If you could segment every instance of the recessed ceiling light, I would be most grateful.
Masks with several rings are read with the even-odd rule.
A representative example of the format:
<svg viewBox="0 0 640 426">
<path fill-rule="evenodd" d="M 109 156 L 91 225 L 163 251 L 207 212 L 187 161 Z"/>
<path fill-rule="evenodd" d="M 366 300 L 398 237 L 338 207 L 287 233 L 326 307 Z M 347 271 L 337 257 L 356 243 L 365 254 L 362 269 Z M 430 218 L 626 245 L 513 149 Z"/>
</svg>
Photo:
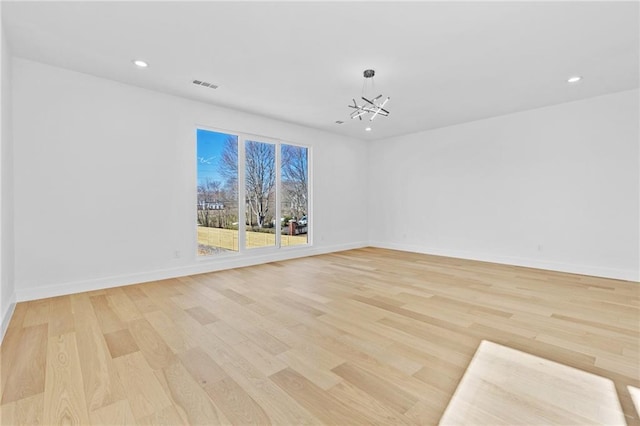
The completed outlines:
<svg viewBox="0 0 640 426">
<path fill-rule="evenodd" d="M 582 77 L 580 76 L 573 76 L 567 79 L 568 84 L 569 83 L 576 83 L 582 80 Z"/>
<path fill-rule="evenodd" d="M 373 129 L 371 127 L 367 127 L 366 126 L 365 131 L 369 132 Z"/>
<path fill-rule="evenodd" d="M 140 68 L 144 68 L 148 67 L 148 63 L 142 60 L 132 60 L 133 64 Z"/>
</svg>

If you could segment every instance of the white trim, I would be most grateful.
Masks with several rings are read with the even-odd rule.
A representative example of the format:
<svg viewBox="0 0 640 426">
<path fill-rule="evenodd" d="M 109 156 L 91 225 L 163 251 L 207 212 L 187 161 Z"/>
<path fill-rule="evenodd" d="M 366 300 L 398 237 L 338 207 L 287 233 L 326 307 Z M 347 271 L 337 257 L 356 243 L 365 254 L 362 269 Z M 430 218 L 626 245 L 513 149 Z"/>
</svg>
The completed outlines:
<svg viewBox="0 0 640 426">
<path fill-rule="evenodd" d="M 17 290 L 14 298 L 19 302 L 84 292 L 159 280 L 249 266 L 271 262 L 280 261 L 347 250 L 366 247 L 368 242 L 353 243 L 321 247 L 300 247 L 297 251 L 289 250 L 273 252 L 254 256 L 228 257 L 219 262 L 199 263 L 187 266 L 159 270 L 142 273 L 137 273 L 64 283 L 32 288 Z"/>
<path fill-rule="evenodd" d="M 314 230 L 315 220 L 313 210 L 314 212 L 314 170 L 313 161 L 314 149 L 307 146 L 307 210 L 307 244 L 311 247 L 314 243 Z"/>
<path fill-rule="evenodd" d="M 478 253 L 462 250 L 434 248 L 419 245 L 371 241 L 369 246 L 373 247 L 389 249 L 464 259 L 540 269 L 561 272 L 600 277 L 629 281 L 640 281 L 640 271 L 602 267 L 586 265 L 581 265 L 525 258 Z"/>
<path fill-rule="evenodd" d="M 0 328 L 0 344 L 2 343 L 3 339 L 8 328 L 9 324 L 14 312 L 16 304 L 16 294 L 15 292 L 11 295 L 9 305 L 6 310 L 3 314 L 1 319 Z"/>
<path fill-rule="evenodd" d="M 237 154 L 238 160 L 237 169 L 238 173 L 237 177 L 238 211 L 238 252 L 241 256 L 245 256 L 246 248 L 246 226 L 247 214 L 246 189 L 245 166 L 246 158 L 245 153 L 246 141 L 248 140 L 244 134 L 238 134 L 238 141 Z"/>
<path fill-rule="evenodd" d="M 249 266 L 267 263 L 367 247 L 374 247 L 405 251 L 518 266 L 632 281 L 638 281 L 640 274 L 636 271 L 539 261 L 537 260 L 501 256 L 479 255 L 467 251 L 434 249 L 416 245 L 376 242 L 358 242 L 322 247 L 301 247 L 297 250 L 283 250 L 252 256 L 227 257 L 217 262 L 197 263 L 192 265 L 147 272 L 107 277 L 18 290 L 12 295 L 10 305 L 2 319 L 2 337 L 6 331 L 16 303 L 26 301 L 135 284 L 184 276 Z"/>
<path fill-rule="evenodd" d="M 282 248 L 281 242 L 282 230 L 282 224 L 280 220 L 282 216 L 281 207 L 283 189 L 281 180 L 282 176 L 282 166 L 281 161 L 282 143 L 277 143 L 275 150 L 276 175 L 275 178 L 275 213 L 274 222 L 275 233 L 274 231 L 275 239 L 275 246 L 278 250 Z"/>
</svg>

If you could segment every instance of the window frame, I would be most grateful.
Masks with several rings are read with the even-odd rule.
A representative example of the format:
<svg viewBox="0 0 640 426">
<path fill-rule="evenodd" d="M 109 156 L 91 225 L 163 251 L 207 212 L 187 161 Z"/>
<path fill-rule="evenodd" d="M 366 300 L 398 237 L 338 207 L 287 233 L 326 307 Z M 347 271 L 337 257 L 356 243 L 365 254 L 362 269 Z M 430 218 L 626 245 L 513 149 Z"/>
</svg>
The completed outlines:
<svg viewBox="0 0 640 426">
<path fill-rule="evenodd" d="M 291 142 L 283 139 L 219 128 L 201 124 L 196 124 L 194 130 L 194 147 L 195 151 L 193 158 L 195 181 L 194 189 L 195 193 L 194 197 L 196 201 L 193 205 L 197 204 L 197 169 L 198 165 L 197 158 L 197 131 L 201 130 L 237 136 L 238 150 L 238 250 L 212 255 L 197 255 L 198 244 L 197 229 L 197 222 L 193 234 L 196 260 L 206 262 L 245 256 L 249 254 L 263 254 L 310 249 L 313 245 L 313 174 L 312 147 L 303 143 Z M 287 145 L 305 148 L 307 152 L 307 216 L 308 220 L 307 233 L 307 243 L 303 244 L 283 247 L 282 243 L 281 232 L 275 232 L 275 244 L 271 246 L 248 248 L 246 244 L 246 234 L 247 230 L 246 219 L 247 210 L 246 205 L 246 145 L 247 141 L 265 143 L 274 145 L 276 174 L 275 189 L 275 219 L 277 223 L 282 215 L 282 145 Z M 197 218 L 197 210 L 192 216 Z"/>
<path fill-rule="evenodd" d="M 307 214 L 306 212 L 307 220 L 307 243 L 303 245 L 297 245 L 282 247 L 279 248 L 285 251 L 298 249 L 312 246 L 313 228 L 314 224 L 313 215 L 313 192 L 312 153 L 312 149 L 310 146 L 298 143 L 293 143 L 286 141 L 282 141 L 278 147 L 279 155 L 281 156 L 281 145 L 287 145 L 299 147 L 307 149 Z M 278 164 L 278 172 L 281 176 L 282 170 L 281 164 Z M 282 182 L 280 178 L 277 182 L 280 188 L 282 186 Z M 278 209 L 281 209 L 281 204 L 279 201 L 278 205 Z M 277 193 L 282 194 L 282 189 Z"/>
</svg>

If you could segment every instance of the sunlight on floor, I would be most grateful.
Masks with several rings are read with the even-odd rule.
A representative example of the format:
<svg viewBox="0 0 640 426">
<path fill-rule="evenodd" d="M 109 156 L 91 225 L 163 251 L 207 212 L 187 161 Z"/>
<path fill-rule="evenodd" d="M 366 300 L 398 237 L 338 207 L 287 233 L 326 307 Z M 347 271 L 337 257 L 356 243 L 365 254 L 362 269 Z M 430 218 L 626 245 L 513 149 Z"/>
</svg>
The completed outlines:
<svg viewBox="0 0 640 426">
<path fill-rule="evenodd" d="M 640 389 L 637 388 L 632 386 L 627 386 L 627 388 L 631 397 L 636 410 L 637 414 L 640 415 Z"/>
<path fill-rule="evenodd" d="M 487 341 L 482 341 L 467 369 L 440 421 L 440 425 L 467 424 L 577 424 L 626 425 L 624 417 L 613 382 L 609 379 Z M 636 394 L 634 402 L 640 397 Z"/>
</svg>

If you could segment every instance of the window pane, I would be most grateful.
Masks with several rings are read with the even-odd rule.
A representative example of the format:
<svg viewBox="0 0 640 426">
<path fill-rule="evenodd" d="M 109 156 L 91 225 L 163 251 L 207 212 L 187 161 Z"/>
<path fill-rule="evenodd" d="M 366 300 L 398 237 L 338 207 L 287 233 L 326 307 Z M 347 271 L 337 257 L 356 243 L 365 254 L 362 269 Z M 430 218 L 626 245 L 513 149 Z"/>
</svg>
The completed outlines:
<svg viewBox="0 0 640 426">
<path fill-rule="evenodd" d="M 282 229 L 281 246 L 307 244 L 308 240 L 307 236 L 309 223 L 307 215 L 308 211 L 308 149 L 303 147 L 282 144 L 281 149 L 281 197 Z"/>
<path fill-rule="evenodd" d="M 198 195 L 197 199 L 198 251 L 199 256 L 213 255 L 230 251 L 238 251 L 238 136 L 199 129 L 197 129 L 197 183 Z"/>
<path fill-rule="evenodd" d="M 246 248 L 275 246 L 275 232 L 277 228 L 275 218 L 275 184 L 276 178 L 275 145 L 254 141 L 246 141 L 245 148 L 245 185 L 246 207 Z"/>
</svg>

